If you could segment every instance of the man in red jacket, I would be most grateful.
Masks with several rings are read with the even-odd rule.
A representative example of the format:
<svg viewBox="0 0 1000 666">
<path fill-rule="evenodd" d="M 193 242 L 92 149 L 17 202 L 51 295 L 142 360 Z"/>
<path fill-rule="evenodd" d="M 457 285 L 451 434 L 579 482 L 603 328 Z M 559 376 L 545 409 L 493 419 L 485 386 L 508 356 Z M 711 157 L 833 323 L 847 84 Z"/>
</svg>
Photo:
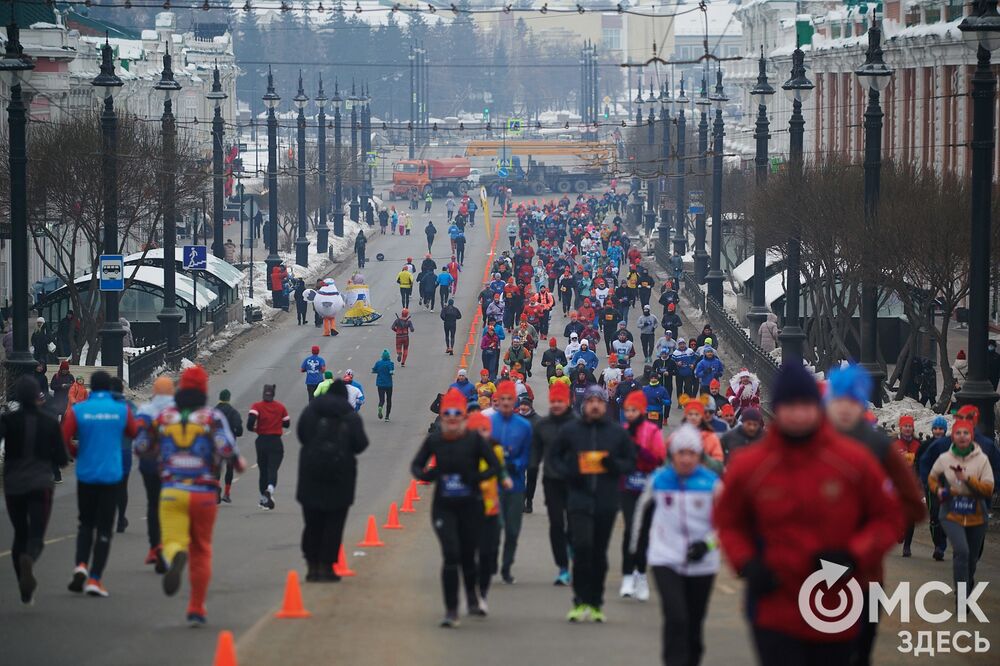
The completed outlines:
<svg viewBox="0 0 1000 666">
<path fill-rule="evenodd" d="M 748 608 L 760 664 L 790 666 L 841 665 L 850 661 L 859 624 L 838 633 L 824 633 L 811 627 L 803 617 L 798 604 L 799 591 L 808 576 L 821 569 L 821 560 L 848 568 L 831 593 L 822 595 L 822 603 L 827 609 L 839 606 L 838 591 L 856 571 L 867 572 L 876 570 L 902 530 L 902 517 L 895 491 L 875 457 L 861 445 L 835 431 L 824 416 L 815 379 L 798 363 L 785 363 L 780 370 L 773 392 L 774 423 L 763 440 L 733 456 L 715 515 L 721 545 L 732 567 L 746 580 Z M 867 578 L 862 575 L 858 581 L 864 589 Z"/>
<path fill-rule="evenodd" d="M 247 429 L 258 435 L 255 443 L 259 476 L 260 508 L 270 510 L 275 509 L 274 494 L 277 483 L 277 476 L 284 454 L 282 435 L 285 429 L 290 428 L 290 417 L 285 406 L 280 402 L 275 400 L 276 386 L 272 384 L 264 384 L 261 400 L 251 405 L 247 421 Z"/>
</svg>

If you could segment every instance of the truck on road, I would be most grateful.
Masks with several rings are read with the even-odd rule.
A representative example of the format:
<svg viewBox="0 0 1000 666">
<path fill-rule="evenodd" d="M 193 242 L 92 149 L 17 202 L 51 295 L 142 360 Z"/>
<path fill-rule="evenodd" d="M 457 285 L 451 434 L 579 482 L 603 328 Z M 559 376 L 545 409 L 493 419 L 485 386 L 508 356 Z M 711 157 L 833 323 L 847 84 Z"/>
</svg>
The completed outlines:
<svg viewBox="0 0 1000 666">
<path fill-rule="evenodd" d="M 466 193 L 470 186 L 469 178 L 471 170 L 470 161 L 464 157 L 453 157 L 455 158 L 399 160 L 394 166 L 390 199 L 407 198 L 415 191 L 421 198 L 429 192 L 443 196 L 451 192 L 458 195 Z"/>
</svg>

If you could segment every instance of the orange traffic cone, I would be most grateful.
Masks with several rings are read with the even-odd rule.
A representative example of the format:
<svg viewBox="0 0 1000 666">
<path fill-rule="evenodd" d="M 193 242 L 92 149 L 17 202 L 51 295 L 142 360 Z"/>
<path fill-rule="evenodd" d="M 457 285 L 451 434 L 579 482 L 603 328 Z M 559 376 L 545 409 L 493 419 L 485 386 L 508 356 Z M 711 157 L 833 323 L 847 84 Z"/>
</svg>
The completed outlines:
<svg viewBox="0 0 1000 666">
<path fill-rule="evenodd" d="M 334 573 L 341 577 L 351 577 L 356 576 L 356 572 L 350 569 L 348 563 L 347 565 L 345 550 L 343 544 L 341 544 L 337 561 L 333 566 Z"/>
<path fill-rule="evenodd" d="M 368 521 L 366 533 L 364 539 L 358 543 L 358 547 L 381 547 L 385 545 L 380 539 L 377 530 L 376 520 L 374 515 L 370 515 Z"/>
<path fill-rule="evenodd" d="M 277 618 L 290 619 L 308 618 L 312 614 L 304 609 L 298 575 L 295 570 L 290 570 L 287 575 L 285 593 L 282 607 L 276 615 Z"/>
<path fill-rule="evenodd" d="M 392 502 L 390 505 L 388 514 L 387 521 L 383 526 L 384 529 L 397 530 L 402 530 L 403 527 L 399 520 L 398 507 L 396 502 Z"/>
<path fill-rule="evenodd" d="M 466 369 L 468 368 L 467 357 L 464 353 L 460 360 L 459 368 Z"/>
<path fill-rule="evenodd" d="M 413 504 L 414 500 L 412 496 L 408 490 L 404 497 L 403 506 L 399 509 L 400 513 L 415 513 L 415 509 Z"/>
<path fill-rule="evenodd" d="M 225 630 L 219 633 L 213 666 L 238 666 L 233 635 L 231 631 Z"/>
<path fill-rule="evenodd" d="M 416 480 L 411 479 L 410 484 L 407 489 L 406 496 L 409 496 L 412 502 L 417 502 L 421 499 L 418 492 L 417 487 L 418 484 Z"/>
</svg>

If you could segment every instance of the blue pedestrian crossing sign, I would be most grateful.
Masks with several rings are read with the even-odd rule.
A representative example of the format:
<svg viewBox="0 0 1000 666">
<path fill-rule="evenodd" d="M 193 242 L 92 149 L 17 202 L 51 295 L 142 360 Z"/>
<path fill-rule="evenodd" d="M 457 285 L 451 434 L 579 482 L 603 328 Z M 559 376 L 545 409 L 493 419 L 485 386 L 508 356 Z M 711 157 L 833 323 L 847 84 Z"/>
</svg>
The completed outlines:
<svg viewBox="0 0 1000 666">
<path fill-rule="evenodd" d="M 207 264 L 208 249 L 206 245 L 185 245 L 183 248 L 183 268 L 187 270 L 206 270 Z"/>
<path fill-rule="evenodd" d="M 509 118 L 507 125 L 507 129 L 510 134 L 518 135 L 522 133 L 523 125 L 522 119 L 518 118 Z"/>
<path fill-rule="evenodd" d="M 100 291 L 123 291 L 125 287 L 123 255 L 118 254 L 116 255 L 101 255 L 99 259 L 99 285 Z"/>
<path fill-rule="evenodd" d="M 506 178 L 509 174 L 509 172 L 507 167 L 500 167 L 498 170 L 498 176 L 501 178 Z"/>
</svg>

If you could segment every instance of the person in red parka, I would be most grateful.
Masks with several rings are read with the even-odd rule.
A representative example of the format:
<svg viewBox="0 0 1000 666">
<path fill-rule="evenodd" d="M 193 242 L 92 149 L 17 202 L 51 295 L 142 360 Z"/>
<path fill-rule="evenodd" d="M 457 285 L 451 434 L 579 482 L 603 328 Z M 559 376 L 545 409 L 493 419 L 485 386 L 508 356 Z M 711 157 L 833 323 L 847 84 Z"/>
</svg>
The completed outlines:
<svg viewBox="0 0 1000 666">
<path fill-rule="evenodd" d="M 853 653 L 859 625 L 838 633 L 823 633 L 808 625 L 799 610 L 798 595 L 804 582 L 824 561 L 847 568 L 838 585 L 845 584 L 855 571 L 868 572 L 877 569 L 902 530 L 902 514 L 896 494 L 876 458 L 862 445 L 836 431 L 825 419 L 816 382 L 800 362 L 788 362 L 781 366 L 772 394 L 774 421 L 764 438 L 731 459 L 715 515 L 720 544 L 731 566 L 746 580 L 747 602 L 758 659 L 762 665 L 803 666 L 848 664 Z M 833 594 L 822 595 L 825 608 L 837 608 L 836 585 Z M 867 588 L 865 575 L 857 582 Z"/>
</svg>

